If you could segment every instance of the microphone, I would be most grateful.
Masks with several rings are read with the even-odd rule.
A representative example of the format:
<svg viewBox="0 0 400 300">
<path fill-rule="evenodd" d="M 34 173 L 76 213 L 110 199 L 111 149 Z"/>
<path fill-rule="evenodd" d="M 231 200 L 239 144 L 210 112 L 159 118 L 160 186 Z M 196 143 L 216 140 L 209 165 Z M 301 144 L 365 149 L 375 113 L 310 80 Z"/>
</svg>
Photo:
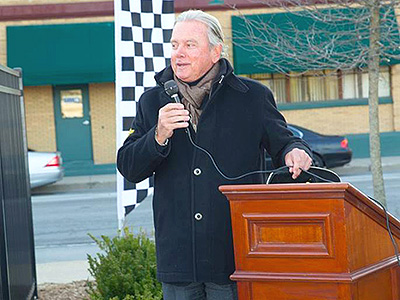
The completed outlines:
<svg viewBox="0 0 400 300">
<path fill-rule="evenodd" d="M 171 97 L 176 103 L 182 103 L 178 95 L 179 89 L 176 82 L 174 80 L 170 80 L 164 83 L 164 89 L 167 95 Z M 188 128 L 185 128 L 185 131 L 188 135 L 191 140 L 190 134 L 190 130 L 189 132 Z M 193 125 L 191 122 L 191 120 L 188 121 Z"/>
<path fill-rule="evenodd" d="M 164 89 L 167 95 L 168 95 L 177 103 L 181 103 L 181 101 L 178 95 L 179 89 L 176 82 L 174 80 L 170 80 L 164 83 Z"/>
</svg>

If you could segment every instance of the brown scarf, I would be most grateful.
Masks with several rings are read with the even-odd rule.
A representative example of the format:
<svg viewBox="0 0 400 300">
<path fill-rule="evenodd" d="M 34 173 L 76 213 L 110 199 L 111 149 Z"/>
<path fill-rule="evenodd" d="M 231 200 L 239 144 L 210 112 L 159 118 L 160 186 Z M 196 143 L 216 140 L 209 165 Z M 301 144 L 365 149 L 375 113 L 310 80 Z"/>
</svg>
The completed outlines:
<svg viewBox="0 0 400 300">
<path fill-rule="evenodd" d="M 182 81 L 174 75 L 174 79 L 177 83 L 180 92 L 183 98 L 182 101 L 185 107 L 189 111 L 191 118 L 191 123 L 195 131 L 197 130 L 197 126 L 199 118 L 202 112 L 200 108 L 203 100 L 205 96 L 209 94 L 213 81 L 217 75 L 219 71 L 219 62 L 216 62 L 211 68 L 204 76 L 196 85 L 191 86 L 187 83 Z"/>
</svg>

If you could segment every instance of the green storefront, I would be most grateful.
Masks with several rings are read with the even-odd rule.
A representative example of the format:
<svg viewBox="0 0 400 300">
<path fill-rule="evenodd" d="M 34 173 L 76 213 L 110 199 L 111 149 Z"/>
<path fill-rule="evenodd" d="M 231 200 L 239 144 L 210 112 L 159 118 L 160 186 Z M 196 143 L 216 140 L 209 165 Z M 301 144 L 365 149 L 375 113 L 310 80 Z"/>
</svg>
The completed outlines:
<svg viewBox="0 0 400 300">
<path fill-rule="evenodd" d="M 278 108 L 283 112 L 291 110 L 309 110 L 368 105 L 368 85 L 364 81 L 368 78 L 367 69 L 369 41 L 369 12 L 364 8 L 348 8 L 344 9 L 335 9 L 295 11 L 280 13 L 232 16 L 233 57 L 235 72 L 263 82 L 273 90 L 278 103 Z M 379 104 L 393 104 L 390 85 L 398 83 L 390 81 L 390 67 L 400 63 L 400 37 L 394 9 L 384 6 L 381 11 L 381 76 L 387 83 L 380 85 Z M 400 132 L 381 132 L 382 156 L 400 155 Z M 349 132 L 347 136 L 355 157 L 369 157 L 369 134 L 353 134 Z M 341 124 L 332 124 L 333 127 Z"/>
<path fill-rule="evenodd" d="M 7 27 L 7 63 L 9 67 L 21 67 L 23 71 L 24 86 L 52 86 L 56 144 L 57 150 L 61 151 L 66 169 L 66 174 L 99 173 L 115 172 L 115 164 L 95 165 L 93 157 L 93 149 L 89 92 L 89 83 L 113 83 L 115 79 L 114 22 L 105 22 L 103 23 L 87 23 L 52 25 L 12 26 Z"/>
</svg>

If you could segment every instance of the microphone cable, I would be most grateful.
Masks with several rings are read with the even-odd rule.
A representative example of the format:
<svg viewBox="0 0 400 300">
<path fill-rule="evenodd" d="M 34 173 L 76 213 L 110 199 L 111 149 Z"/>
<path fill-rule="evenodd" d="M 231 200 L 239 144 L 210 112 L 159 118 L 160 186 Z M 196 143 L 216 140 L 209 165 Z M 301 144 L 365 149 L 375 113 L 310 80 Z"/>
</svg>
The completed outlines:
<svg viewBox="0 0 400 300">
<path fill-rule="evenodd" d="M 203 152 L 208 156 L 217 172 L 225 179 L 231 181 L 235 181 L 251 175 L 271 173 L 279 171 L 290 167 L 288 166 L 284 166 L 276 169 L 270 170 L 258 170 L 249 172 L 235 177 L 231 177 L 224 174 L 218 166 L 212 154 L 205 149 L 195 143 L 192 138 L 191 133 L 189 127 L 184 130 L 187 134 L 191 144 L 197 149 Z M 367 195 L 368 198 L 381 208 L 382 208 L 385 214 L 386 222 L 386 226 L 392 243 L 395 251 L 395 255 L 397 260 L 397 263 L 400 267 L 400 261 L 399 250 L 396 242 L 393 236 L 390 226 L 389 214 L 385 206 L 371 196 Z M 168 80 L 164 85 L 165 92 L 177 103 L 181 103 L 178 94 L 179 90 L 177 85 L 174 80 Z M 302 172 L 319 179 L 320 181 L 330 183 L 334 182 L 326 179 L 311 172 L 307 170 L 300 168 Z"/>
<path fill-rule="evenodd" d="M 393 236 L 390 226 L 389 214 L 387 210 L 384 205 L 377 200 L 372 197 L 368 195 L 367 196 L 368 198 L 381 208 L 382 208 L 385 214 L 386 220 L 386 227 L 388 231 L 389 235 L 395 251 L 395 255 L 397 260 L 397 263 L 400 267 L 400 258 L 398 246 Z"/>
<path fill-rule="evenodd" d="M 283 166 L 275 169 L 269 170 L 259 170 L 253 171 L 234 177 L 228 176 L 222 172 L 211 153 L 202 147 L 198 145 L 193 141 L 189 127 L 185 129 L 191 144 L 197 149 L 201 151 L 207 155 L 212 163 L 217 172 L 225 179 L 231 181 L 238 180 L 251 175 L 259 174 L 263 174 L 277 172 L 286 168 L 289 168 L 289 166 Z M 400 256 L 398 246 L 393 236 L 392 231 L 390 225 L 390 219 L 389 214 L 387 210 L 384 205 L 377 200 L 370 196 L 366 195 L 371 201 L 377 205 L 384 211 L 386 222 L 386 227 L 390 237 L 395 253 L 396 260 L 398 265 L 400 266 Z M 324 178 L 307 170 L 300 168 L 302 172 L 313 177 L 317 178 L 323 182 L 330 183 L 335 183 L 332 181 Z"/>
<path fill-rule="evenodd" d="M 393 236 L 393 234 L 390 225 L 390 219 L 389 214 L 385 206 L 380 202 L 372 197 L 373 196 L 366 195 L 369 199 L 383 210 L 385 215 L 386 224 L 386 228 L 388 232 L 395 252 L 395 256 L 397 261 L 397 263 L 400 267 L 400 258 L 399 249 L 397 244 Z M 332 181 L 328 180 L 310 172 L 306 170 L 301 169 L 303 173 L 304 172 L 309 175 L 314 176 L 320 180 L 329 183 L 333 183 Z"/>
<path fill-rule="evenodd" d="M 288 166 L 284 166 L 276 169 L 268 170 L 259 170 L 253 171 L 234 177 L 227 176 L 227 175 L 223 173 L 217 164 L 214 158 L 211 153 L 202 147 L 196 144 L 193 140 L 189 128 L 186 128 L 185 130 L 187 134 L 192 145 L 197 149 L 201 151 L 207 155 L 212 163 L 217 172 L 225 179 L 231 181 L 235 181 L 251 175 L 261 174 L 265 174 L 279 171 L 284 169 Z"/>
</svg>

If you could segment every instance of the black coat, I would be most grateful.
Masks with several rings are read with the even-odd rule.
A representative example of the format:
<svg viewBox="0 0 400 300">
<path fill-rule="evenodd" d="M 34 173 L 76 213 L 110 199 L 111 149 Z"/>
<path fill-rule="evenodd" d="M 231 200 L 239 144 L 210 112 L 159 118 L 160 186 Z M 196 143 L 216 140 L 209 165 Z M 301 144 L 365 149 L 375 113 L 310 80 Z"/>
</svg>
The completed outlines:
<svg viewBox="0 0 400 300">
<path fill-rule="evenodd" d="M 234 259 L 229 204 L 226 197 L 219 192 L 218 187 L 225 184 L 261 183 L 265 176 L 257 175 L 249 176 L 233 182 L 222 178 L 215 169 L 209 157 L 192 145 L 183 129 L 176 129 L 167 146 L 161 147 L 155 142 L 155 129 L 158 118 L 158 110 L 172 100 L 164 93 L 163 84 L 172 77 L 172 71 L 170 67 L 156 75 L 157 86 L 145 92 L 139 101 L 136 118 L 133 125 L 134 132 L 127 139 L 118 152 L 117 166 L 122 175 L 131 182 L 139 182 L 155 173 L 153 203 L 157 259 L 158 280 L 165 282 L 205 282 L 226 283 L 234 270 Z M 310 153 L 307 145 L 288 130 L 284 118 L 277 110 L 273 95 L 269 89 L 256 81 L 234 75 L 228 60 L 220 59 L 220 72 L 212 87 L 211 96 L 204 100 L 203 111 L 199 120 L 196 134 L 191 130 L 195 143 L 209 151 L 222 171 L 227 175 L 233 177 L 252 171 L 261 169 L 264 163 L 264 149 L 268 150 L 276 166 L 284 165 L 284 155 L 296 146 Z M 195 213 L 201 213 L 201 220 L 195 220 Z"/>
</svg>

